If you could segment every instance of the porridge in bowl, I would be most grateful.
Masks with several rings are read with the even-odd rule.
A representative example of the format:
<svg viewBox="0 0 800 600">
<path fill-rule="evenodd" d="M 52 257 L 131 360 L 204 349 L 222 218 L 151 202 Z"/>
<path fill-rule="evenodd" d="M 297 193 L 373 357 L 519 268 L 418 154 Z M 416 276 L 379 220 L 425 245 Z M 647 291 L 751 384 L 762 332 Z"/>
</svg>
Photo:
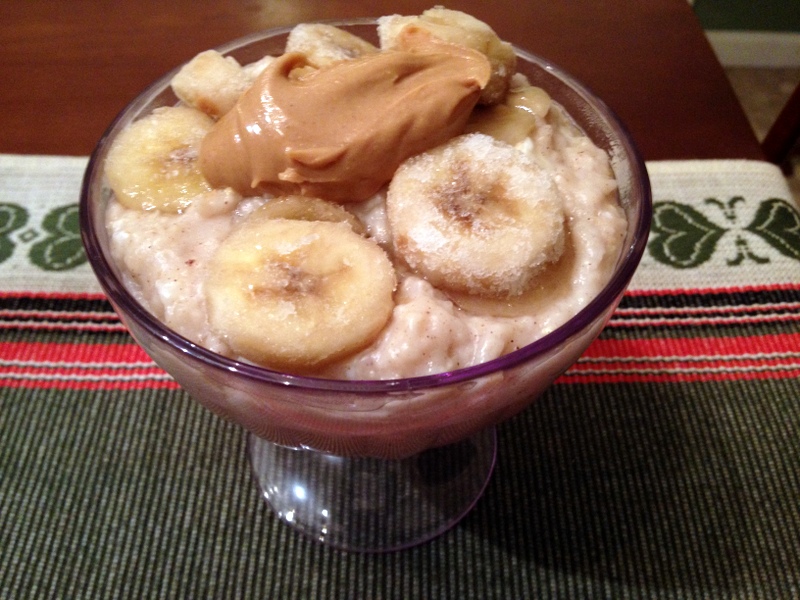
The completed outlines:
<svg viewBox="0 0 800 600">
<path fill-rule="evenodd" d="M 221 355 L 279 371 L 327 379 L 390 380 L 431 375 L 485 363 L 534 342 L 569 321 L 607 285 L 623 252 L 628 224 L 609 159 L 546 92 L 515 71 L 516 54 L 483 23 L 456 11 L 436 8 L 414 17 L 389 16 L 378 20 L 379 47 L 332 25 L 299 25 L 289 35 L 284 54 L 241 64 L 214 51 L 201 53 L 171 80 L 179 105 L 161 107 L 133 122 L 115 139 L 104 166 L 114 196 L 105 212 L 110 248 L 127 288 L 160 321 L 192 342 Z"/>
</svg>

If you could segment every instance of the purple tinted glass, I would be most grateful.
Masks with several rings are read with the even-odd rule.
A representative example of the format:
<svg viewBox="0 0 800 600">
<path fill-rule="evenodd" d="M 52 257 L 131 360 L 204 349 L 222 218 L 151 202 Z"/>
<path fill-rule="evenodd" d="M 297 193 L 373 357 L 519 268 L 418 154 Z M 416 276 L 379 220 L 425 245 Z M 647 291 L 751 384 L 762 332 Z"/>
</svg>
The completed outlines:
<svg viewBox="0 0 800 600">
<path fill-rule="evenodd" d="M 646 244 L 651 214 L 650 188 L 644 164 L 627 131 L 610 109 L 584 86 L 562 70 L 541 58 L 516 48 L 520 69 L 534 84 L 542 87 L 569 112 L 578 124 L 598 145 L 609 153 L 620 188 L 620 200 L 629 220 L 623 253 L 609 282 L 591 302 L 562 326 L 529 345 L 486 363 L 449 372 L 405 379 L 373 381 L 344 381 L 289 375 L 230 359 L 198 346 L 165 326 L 146 310 L 126 288 L 110 257 L 104 223 L 104 214 L 108 193 L 103 186 L 102 168 L 111 140 L 127 124 L 156 107 L 175 103 L 176 99 L 168 86 L 174 71 L 150 86 L 120 114 L 101 139 L 90 160 L 83 183 L 80 204 L 81 230 L 88 257 L 107 296 L 123 318 L 185 355 L 201 362 L 209 368 L 267 384 L 334 392 L 348 392 L 368 395 L 435 388 L 473 380 L 505 370 L 535 359 L 559 347 L 601 319 L 608 318 L 609 308 L 615 307 L 638 265 Z M 280 53 L 289 28 L 255 34 L 220 47 L 220 51 L 233 55 L 242 63 L 256 60 L 266 53 Z M 373 34 L 374 20 L 332 24 L 349 26 L 353 32 L 368 38 Z"/>
</svg>

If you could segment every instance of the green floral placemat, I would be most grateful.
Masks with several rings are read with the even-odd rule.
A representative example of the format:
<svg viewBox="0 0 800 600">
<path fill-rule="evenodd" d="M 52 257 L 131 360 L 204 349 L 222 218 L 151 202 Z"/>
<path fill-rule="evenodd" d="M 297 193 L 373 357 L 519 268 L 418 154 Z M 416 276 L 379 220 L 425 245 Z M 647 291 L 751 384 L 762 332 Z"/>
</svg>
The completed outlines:
<svg viewBox="0 0 800 600">
<path fill-rule="evenodd" d="M 102 296 L 80 251 L 75 211 L 85 158 L 0 156 L 0 599 L 48 598 L 346 598 L 350 599 L 667 598 L 800 598 L 800 261 L 798 257 L 798 210 L 777 167 L 749 161 L 690 161 L 649 163 L 655 210 L 653 230 L 641 268 L 607 328 L 577 364 L 528 409 L 499 428 L 498 466 L 483 499 L 459 525 L 431 543 L 385 556 L 333 551 L 295 533 L 266 508 L 250 479 L 242 431 L 201 409 L 133 343 Z"/>
<path fill-rule="evenodd" d="M 83 157 L 1 155 L 0 160 L 0 281 L 4 292 L 65 293 L 98 293 L 100 289 L 87 262 L 81 243 L 78 219 L 78 197 L 87 159 Z"/>
<path fill-rule="evenodd" d="M 652 229 L 647 252 L 633 282 L 632 289 L 652 290 L 778 287 L 784 284 L 797 284 L 800 273 L 800 215 L 780 170 L 774 165 L 758 161 L 704 160 L 650 162 L 647 166 L 653 190 L 654 206 Z"/>
<path fill-rule="evenodd" d="M 800 216 L 779 169 L 773 165 L 755 161 L 661 161 L 647 163 L 654 193 L 654 216 L 648 249 L 631 287 L 635 290 L 694 289 L 790 284 L 797 283 L 796 265 L 800 259 Z M 0 160 L 0 275 L 4 291 L 60 292 L 98 292 L 99 288 L 82 252 L 77 216 L 77 199 L 87 159 L 80 157 L 1 155 Z"/>
</svg>

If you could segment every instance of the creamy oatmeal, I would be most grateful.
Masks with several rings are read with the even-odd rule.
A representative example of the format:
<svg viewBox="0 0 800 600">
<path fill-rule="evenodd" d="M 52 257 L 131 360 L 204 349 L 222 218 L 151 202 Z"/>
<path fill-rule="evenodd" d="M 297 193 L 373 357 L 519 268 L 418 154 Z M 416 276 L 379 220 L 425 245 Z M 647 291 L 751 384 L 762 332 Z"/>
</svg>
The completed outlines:
<svg viewBox="0 0 800 600">
<path fill-rule="evenodd" d="M 188 87 L 178 81 L 178 94 L 186 105 L 204 114 L 189 126 L 193 140 L 179 151 L 169 150 L 179 180 L 193 179 L 179 171 L 187 165 L 202 165 L 199 180 L 183 190 L 165 192 L 170 198 L 185 193 L 187 202 L 165 202 L 165 207 L 137 205 L 137 192 L 126 196 L 115 187 L 119 201 L 112 201 L 106 214 L 113 255 L 125 275 L 126 284 L 146 307 L 168 326 L 199 345 L 226 356 L 335 379 L 392 379 L 438 373 L 482 363 L 529 344 L 562 324 L 584 307 L 606 284 L 621 252 L 626 226 L 608 158 L 543 91 L 529 86 L 522 76 L 502 75 L 508 69 L 507 47 L 503 46 L 484 63 L 478 54 L 413 24 L 389 18 L 381 22 L 382 48 L 375 50 L 328 30 L 300 30 L 290 47 L 303 49 L 244 68 L 218 57 L 235 82 L 224 87 L 224 99 L 202 88 L 205 72 L 191 78 L 191 98 L 181 94 Z M 221 252 L 263 220 L 288 218 L 274 209 L 287 197 L 317 196 L 336 209 L 309 208 L 310 215 L 290 212 L 288 220 L 331 221 L 326 230 L 378 246 L 387 258 L 392 280 L 381 280 L 385 317 L 363 325 L 356 309 L 347 329 L 358 327 L 357 339 L 344 348 L 321 355 L 302 368 L 302 357 L 256 361 L 246 352 L 260 340 L 239 343 L 218 313 L 241 311 L 234 316 L 244 329 L 264 330 L 263 321 L 219 300 L 208 288 L 228 274 Z M 451 90 L 422 107 L 426 127 L 405 121 L 399 127 L 416 132 L 409 137 L 396 134 L 372 143 L 373 119 L 321 133 L 336 140 L 364 125 L 346 152 L 315 139 L 315 155 L 295 149 L 307 140 L 308 115 L 301 110 L 293 125 L 295 139 L 290 145 L 276 128 L 256 144 L 242 141 L 244 131 L 265 130 L 270 116 L 256 100 L 267 90 L 290 97 L 294 85 L 306 91 L 320 77 L 340 68 L 348 77 L 362 77 L 364 69 L 377 69 L 379 59 L 404 73 L 404 83 L 419 81 L 423 91 L 403 90 L 404 98 L 422 93 L 444 77 Z M 443 263 L 454 253 L 430 232 L 418 236 L 401 228 L 419 212 L 399 200 L 409 185 L 396 173 L 434 191 L 434 207 L 456 224 L 442 227 L 442 235 L 483 243 L 483 229 L 491 228 L 477 215 L 493 202 L 492 194 L 513 197 L 512 214 L 531 219 L 531 237 L 543 238 L 528 250 L 532 257 L 515 261 L 508 273 L 493 266 L 523 253 L 501 246 L 495 261 L 477 268 L 485 253 L 460 258 L 462 269 Z M 492 157 L 506 153 L 518 168 L 535 178 L 518 189 L 494 176 L 482 191 Z M 314 297 L 318 285 L 298 279 L 296 264 L 282 265 L 281 294 Z M 406 175 L 419 166 L 419 156 L 443 161 L 446 178 L 420 181 L 417 175 Z M 438 151 L 454 139 L 469 147 L 471 162 Z M 273 154 L 268 166 L 254 164 L 252 154 L 265 143 Z M 379 83 L 381 106 L 397 109 L 384 81 Z M 254 102 L 260 120 L 242 121 L 244 111 L 237 108 Z M 309 326 L 309 345 L 316 337 L 337 337 Z M 212 136 L 225 139 L 210 151 L 201 146 Z M 391 160 L 372 154 L 374 148 L 391 148 Z M 354 173 L 349 161 L 375 167 Z M 508 243 L 502 231 L 487 243 Z M 430 267 L 425 260 L 429 252 L 441 258 Z M 435 106 L 448 106 L 445 115 L 436 115 Z M 264 295 L 256 289 L 243 302 Z M 446 133 L 431 141 L 431 130 Z M 466 208 L 461 196 L 474 196 Z"/>
</svg>

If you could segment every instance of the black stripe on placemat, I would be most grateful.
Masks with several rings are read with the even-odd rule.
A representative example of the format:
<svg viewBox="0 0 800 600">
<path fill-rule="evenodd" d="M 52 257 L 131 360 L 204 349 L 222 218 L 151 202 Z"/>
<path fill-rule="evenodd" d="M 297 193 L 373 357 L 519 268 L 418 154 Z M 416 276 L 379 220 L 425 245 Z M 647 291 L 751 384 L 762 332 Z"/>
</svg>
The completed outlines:
<svg viewBox="0 0 800 600">
<path fill-rule="evenodd" d="M 787 287 L 778 289 L 765 289 L 706 291 L 677 290 L 673 292 L 645 293 L 629 293 L 624 295 L 620 303 L 620 308 L 679 308 L 694 307 L 703 308 L 710 307 L 768 305 L 778 305 L 790 302 L 800 302 L 800 288 Z"/>
<path fill-rule="evenodd" d="M 0 295 L 0 310 L 56 311 L 65 311 L 74 312 L 79 311 L 104 313 L 114 313 L 113 308 L 106 298 L 86 297 L 38 296 L 14 295 Z"/>
<path fill-rule="evenodd" d="M 629 294 L 624 296 L 608 325 L 601 335 L 606 338 L 623 337 L 662 337 L 753 336 L 796 332 L 800 331 L 800 289 L 785 288 L 781 289 L 682 293 Z"/>
<path fill-rule="evenodd" d="M 66 335 L 70 335 L 70 341 L 101 341 L 114 342 L 123 340 L 128 337 L 116 313 L 110 303 L 104 298 L 75 296 L 43 295 L 0 295 L 0 339 L 18 341 L 37 341 L 41 342 L 62 341 Z"/>
</svg>

